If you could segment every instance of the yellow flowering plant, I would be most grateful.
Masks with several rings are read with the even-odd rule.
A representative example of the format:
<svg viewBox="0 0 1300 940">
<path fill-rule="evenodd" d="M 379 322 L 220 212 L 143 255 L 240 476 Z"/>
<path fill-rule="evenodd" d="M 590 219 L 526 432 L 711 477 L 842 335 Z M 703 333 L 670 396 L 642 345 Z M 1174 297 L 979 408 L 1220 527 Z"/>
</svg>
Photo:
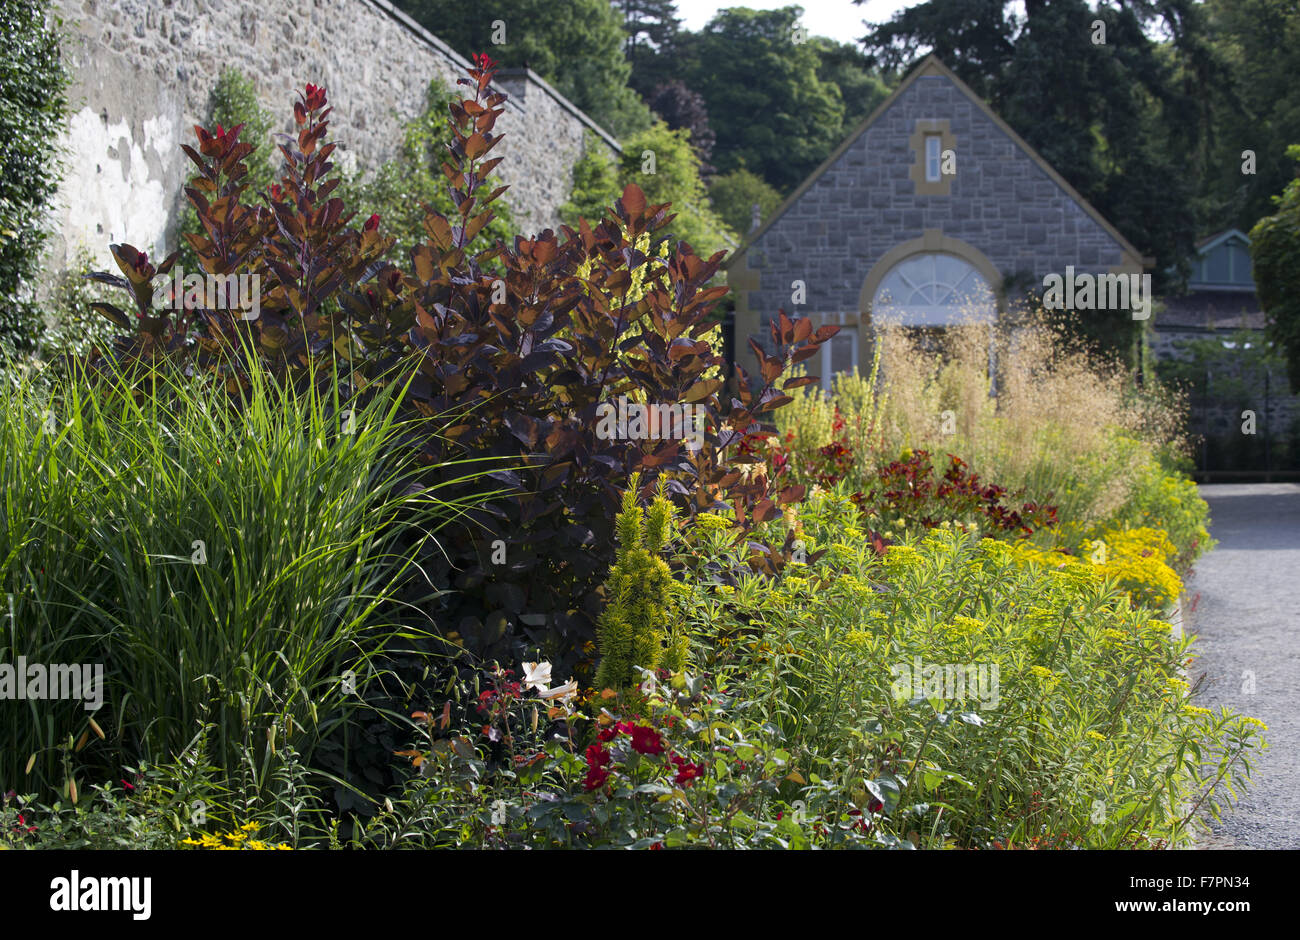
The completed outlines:
<svg viewBox="0 0 1300 940">
<path fill-rule="evenodd" d="M 831 791 L 862 796 L 848 811 L 875 814 L 875 826 L 924 829 L 921 845 L 977 847 L 1047 839 L 1062 847 L 1112 848 L 1187 845 L 1196 824 L 1185 808 L 1212 815 L 1241 792 L 1263 729 L 1238 716 L 1188 708 L 1181 671 L 1192 655 L 1190 638 L 1177 636 L 1162 617 L 1164 602 L 1180 588 L 1166 561 L 1174 549 L 1160 532 L 1146 526 L 1107 532 L 1109 556 L 1070 555 L 1022 542 L 994 541 L 955 527 L 936 527 L 920 541 L 883 545 L 856 527 L 861 511 L 842 490 L 824 489 L 806 499 L 799 508 L 800 532 L 809 545 L 831 545 L 834 549 L 776 579 L 751 573 L 739 551 L 690 535 L 674 560 L 689 588 L 676 597 L 678 616 L 697 645 L 692 654 L 729 694 L 759 702 L 792 753 L 807 755 L 799 774 L 817 774 Z M 774 520 L 762 535 L 778 542 L 787 520 Z M 720 578 L 734 582 L 736 592 L 722 595 L 713 584 Z M 800 799 L 807 788 L 786 783 L 784 797 Z M 830 778 L 832 766 L 857 777 Z"/>
</svg>

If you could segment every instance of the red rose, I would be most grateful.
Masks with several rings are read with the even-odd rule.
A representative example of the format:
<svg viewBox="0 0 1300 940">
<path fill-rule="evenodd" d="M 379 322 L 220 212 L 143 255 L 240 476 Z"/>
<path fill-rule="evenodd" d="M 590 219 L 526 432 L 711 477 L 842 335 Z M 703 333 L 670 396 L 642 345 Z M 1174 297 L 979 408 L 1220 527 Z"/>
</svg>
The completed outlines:
<svg viewBox="0 0 1300 940">
<path fill-rule="evenodd" d="M 606 767 L 610 762 L 611 758 L 609 753 L 601 744 L 593 744 L 588 746 L 585 756 L 588 767 L 583 783 L 584 789 L 590 791 L 603 786 L 609 778 L 610 774 Z"/>
<path fill-rule="evenodd" d="M 702 768 L 698 765 L 694 763 L 688 762 L 681 758 L 674 757 L 673 760 L 678 769 L 675 778 L 677 785 L 684 787 L 690 787 L 693 780 L 702 777 Z"/>
<path fill-rule="evenodd" d="M 652 727 L 644 725 L 636 725 L 631 730 L 632 744 L 633 750 L 639 753 L 649 755 L 658 755 L 664 753 L 664 743 L 659 732 Z"/>
</svg>

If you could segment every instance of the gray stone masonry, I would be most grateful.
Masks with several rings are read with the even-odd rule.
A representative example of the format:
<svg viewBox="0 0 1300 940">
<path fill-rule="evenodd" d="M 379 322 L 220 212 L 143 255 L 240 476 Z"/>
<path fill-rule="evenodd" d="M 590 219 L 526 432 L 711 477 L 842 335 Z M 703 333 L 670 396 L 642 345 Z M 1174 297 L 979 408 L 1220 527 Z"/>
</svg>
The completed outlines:
<svg viewBox="0 0 1300 940">
<path fill-rule="evenodd" d="M 1124 247 L 957 86 L 944 75 L 921 74 L 749 248 L 744 262 L 758 282 L 746 298 L 766 338 L 766 324 L 779 308 L 793 314 L 859 312 L 859 296 L 869 272 L 888 251 L 933 229 L 968 244 L 984 255 L 1004 278 L 1014 275 L 1031 278 L 1041 287 L 1043 276 L 1073 266 L 1079 272 L 1103 273 L 1126 262 Z M 911 141 L 919 120 L 946 120 L 955 139 L 956 171 L 949 195 L 918 195 L 910 174 L 915 159 Z M 807 284 L 807 306 L 791 308 L 791 282 L 797 279 Z"/>
<path fill-rule="evenodd" d="M 178 147 L 193 142 L 192 125 L 206 120 L 210 94 L 223 67 L 234 66 L 255 82 L 263 104 L 291 131 L 294 94 L 309 82 L 326 85 L 334 111 L 331 130 L 341 167 L 365 173 L 396 154 L 403 124 L 422 111 L 431 78 L 453 88 L 469 63 L 383 0 L 53 0 L 70 36 L 63 49 L 73 75 L 63 184 L 53 217 L 57 232 L 50 261 L 57 269 L 80 247 L 88 249 L 100 264 L 111 264 L 106 245 L 125 240 L 154 254 L 176 248 L 176 226 L 191 165 Z M 525 235 L 559 224 L 556 210 L 570 192 L 572 164 L 584 149 L 584 131 L 591 129 L 612 155 L 619 144 L 530 70 L 513 70 L 499 73 L 498 87 L 511 97 L 496 128 L 507 136 L 493 154 L 506 157 L 496 173 L 512 188 L 504 195 Z"/>
</svg>

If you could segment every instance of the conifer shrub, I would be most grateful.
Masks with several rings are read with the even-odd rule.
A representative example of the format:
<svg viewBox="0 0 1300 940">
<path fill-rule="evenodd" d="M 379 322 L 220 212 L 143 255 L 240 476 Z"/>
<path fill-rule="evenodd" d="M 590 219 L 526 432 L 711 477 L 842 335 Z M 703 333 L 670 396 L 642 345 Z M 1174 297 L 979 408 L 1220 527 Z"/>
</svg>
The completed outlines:
<svg viewBox="0 0 1300 940">
<path fill-rule="evenodd" d="M 601 659 L 595 682 L 598 688 L 625 689 L 640 684 L 640 670 L 654 671 L 661 667 L 673 673 L 684 668 L 686 655 L 686 636 L 668 628 L 671 574 L 668 565 L 660 555 L 668 542 L 673 510 L 671 503 L 660 492 L 645 512 L 637 503 L 635 479 L 623 497 L 622 510 L 616 518 L 618 545 L 615 562 L 606 585 L 608 603 L 598 621 L 598 637 Z"/>
</svg>

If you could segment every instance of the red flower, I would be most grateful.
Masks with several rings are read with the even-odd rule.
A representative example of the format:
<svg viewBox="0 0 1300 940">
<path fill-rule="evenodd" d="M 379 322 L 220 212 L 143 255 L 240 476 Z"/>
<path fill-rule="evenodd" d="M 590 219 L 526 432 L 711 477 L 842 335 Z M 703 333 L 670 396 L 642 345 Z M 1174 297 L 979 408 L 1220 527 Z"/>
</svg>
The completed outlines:
<svg viewBox="0 0 1300 940">
<path fill-rule="evenodd" d="M 318 86 L 310 83 L 305 86 L 305 103 L 308 110 L 319 110 L 325 106 L 326 102 L 326 90 L 324 86 Z"/>
<path fill-rule="evenodd" d="M 121 780 L 126 790 L 130 791 L 135 789 L 134 785 L 124 779 Z"/>
<path fill-rule="evenodd" d="M 591 791 L 604 785 L 611 774 L 606 768 L 612 758 L 609 753 L 601 744 L 592 744 L 586 749 L 585 756 L 588 767 L 583 783 L 584 789 Z"/>
<path fill-rule="evenodd" d="M 597 736 L 599 741 L 608 742 L 614 739 L 618 733 L 617 729 L 613 727 L 605 728 L 598 732 Z"/>
<path fill-rule="evenodd" d="M 644 725 L 636 725 L 631 729 L 632 745 L 633 750 L 639 753 L 649 755 L 658 755 L 664 753 L 664 742 L 658 731 L 652 727 Z"/>
<path fill-rule="evenodd" d="M 374 231 L 378 229 L 380 221 L 380 216 L 377 214 L 372 214 L 366 221 L 364 224 L 364 231 Z"/>
<path fill-rule="evenodd" d="M 690 787 L 693 780 L 702 777 L 702 769 L 698 764 L 692 763 L 674 755 L 672 759 L 678 769 L 675 778 L 676 785 L 684 787 Z"/>
</svg>

